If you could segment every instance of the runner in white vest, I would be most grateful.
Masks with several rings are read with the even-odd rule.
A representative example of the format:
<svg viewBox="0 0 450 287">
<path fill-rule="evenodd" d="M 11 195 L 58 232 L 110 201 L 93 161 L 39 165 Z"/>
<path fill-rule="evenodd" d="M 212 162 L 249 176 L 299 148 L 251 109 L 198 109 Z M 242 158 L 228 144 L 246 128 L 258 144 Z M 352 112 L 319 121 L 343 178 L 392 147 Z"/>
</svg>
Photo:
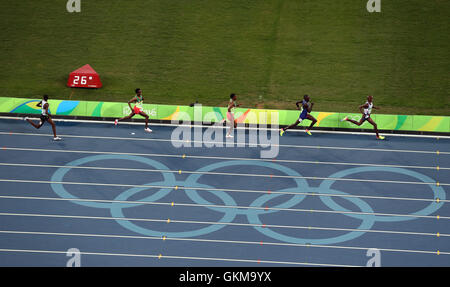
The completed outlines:
<svg viewBox="0 0 450 287">
<path fill-rule="evenodd" d="M 367 98 L 367 102 L 359 107 L 360 110 L 362 114 L 362 117 L 359 122 L 353 120 L 348 118 L 349 117 L 345 117 L 342 121 L 348 121 L 358 126 L 360 126 L 366 121 L 373 125 L 374 129 L 376 133 L 376 138 L 382 140 L 386 138 L 384 136 L 380 136 L 378 132 L 377 125 L 373 120 L 371 117 L 372 109 L 379 109 L 379 107 L 374 106 L 373 101 L 373 96 L 368 96 Z"/>
<path fill-rule="evenodd" d="M 54 136 L 53 140 L 56 141 L 62 140 L 56 134 L 56 127 L 49 113 L 49 110 L 48 95 L 44 95 L 42 100 L 36 105 L 41 108 L 41 113 L 40 120 L 39 124 L 36 124 L 27 117 L 23 119 L 28 122 L 34 127 L 38 130 L 44 123 L 48 121 L 51 124 Z"/>
<path fill-rule="evenodd" d="M 227 110 L 227 118 L 230 124 L 230 128 L 227 134 L 226 133 L 226 137 L 231 138 L 234 136 L 232 134 L 234 129 L 235 128 L 237 127 L 237 123 L 235 119 L 234 114 L 235 108 L 241 106 L 236 102 L 237 98 L 238 97 L 234 94 L 231 94 L 230 97 L 230 99 Z"/>
</svg>

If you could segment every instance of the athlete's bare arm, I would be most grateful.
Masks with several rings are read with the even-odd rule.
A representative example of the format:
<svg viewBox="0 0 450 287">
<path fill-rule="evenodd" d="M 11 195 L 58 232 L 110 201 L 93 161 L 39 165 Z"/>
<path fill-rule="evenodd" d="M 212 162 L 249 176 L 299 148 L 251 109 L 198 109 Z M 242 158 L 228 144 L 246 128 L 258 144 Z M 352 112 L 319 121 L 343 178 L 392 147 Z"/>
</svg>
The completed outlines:
<svg viewBox="0 0 450 287">
<path fill-rule="evenodd" d="M 230 112 L 231 114 L 231 109 L 233 105 L 233 102 L 229 102 L 228 107 L 228 112 Z"/>
<path fill-rule="evenodd" d="M 42 107 L 42 101 L 41 101 L 35 106 L 39 107 Z"/>
<path fill-rule="evenodd" d="M 233 109 L 234 103 L 235 102 L 230 102 L 228 106 L 228 112 L 231 112 L 232 107 Z M 235 108 L 236 107 L 242 106 L 240 104 L 236 104 Z"/>
<path fill-rule="evenodd" d="M 47 115 L 50 116 L 49 112 L 48 114 L 48 109 L 49 105 L 50 104 L 46 103 L 43 108 L 45 109 L 43 110 L 45 110 Z"/>
<path fill-rule="evenodd" d="M 364 109 L 368 108 L 368 104 L 367 103 L 365 104 L 360 106 L 359 109 L 362 115 L 363 113 L 364 115 Z"/>
<path fill-rule="evenodd" d="M 314 103 L 311 102 L 311 104 L 309 107 L 307 103 L 304 104 L 303 107 L 305 109 L 309 112 L 307 113 L 311 113 L 312 108 L 314 104 Z"/>
<path fill-rule="evenodd" d="M 308 105 L 309 104 L 305 103 L 302 105 L 303 109 L 309 110 L 308 109 Z"/>
<path fill-rule="evenodd" d="M 303 101 L 299 101 L 297 102 L 296 103 L 297 109 L 300 110 L 299 102 L 300 103 Z"/>
<path fill-rule="evenodd" d="M 129 108 L 132 110 L 133 110 L 131 106 L 131 103 L 133 103 L 137 101 L 135 98 L 132 98 L 132 99 L 128 101 Z"/>
</svg>

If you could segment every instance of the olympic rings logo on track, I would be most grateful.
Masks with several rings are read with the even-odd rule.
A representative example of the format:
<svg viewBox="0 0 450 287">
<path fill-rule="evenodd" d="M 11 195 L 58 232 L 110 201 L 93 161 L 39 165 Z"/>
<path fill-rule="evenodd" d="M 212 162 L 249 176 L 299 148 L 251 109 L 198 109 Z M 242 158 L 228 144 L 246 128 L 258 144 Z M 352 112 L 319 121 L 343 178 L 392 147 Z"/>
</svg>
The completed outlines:
<svg viewBox="0 0 450 287">
<path fill-rule="evenodd" d="M 259 209 L 226 208 L 215 206 L 204 207 L 217 212 L 224 213 L 223 217 L 215 224 L 195 230 L 176 232 L 163 232 L 142 227 L 125 218 L 123 210 L 143 205 L 135 202 L 156 202 L 169 194 L 175 186 L 190 187 L 189 191 L 184 190 L 188 198 L 197 204 L 206 205 L 214 205 L 201 196 L 195 188 L 210 189 L 216 188 L 198 182 L 203 172 L 210 172 L 219 168 L 244 165 L 265 167 L 280 171 L 289 176 L 302 177 L 298 172 L 290 168 L 271 162 L 241 161 L 225 161 L 211 164 L 203 167 L 187 177 L 185 181 L 178 181 L 172 172 L 162 172 L 163 181 L 144 184 L 162 186 L 159 190 L 149 196 L 130 203 L 122 203 L 133 196 L 150 188 L 142 187 L 134 187 L 122 192 L 110 203 L 87 201 L 76 201 L 77 197 L 66 190 L 62 183 L 65 176 L 72 168 L 66 167 L 57 169 L 51 178 L 53 191 L 62 198 L 69 199 L 74 199 L 73 203 L 91 208 L 109 209 L 112 217 L 117 218 L 116 222 L 128 230 L 144 235 L 161 237 L 163 236 L 184 238 L 200 236 L 212 233 L 226 227 L 228 223 L 232 223 L 238 215 L 246 216 L 249 223 L 255 225 L 254 229 L 269 237 L 284 242 L 298 244 L 331 244 L 340 243 L 354 239 L 363 235 L 365 230 L 370 230 L 375 222 L 393 222 L 411 220 L 416 217 L 381 216 L 373 214 L 373 208 L 359 197 L 345 197 L 348 193 L 331 188 L 336 180 L 325 180 L 317 187 L 310 187 L 305 179 L 293 178 L 296 185 L 295 187 L 278 190 L 278 192 L 301 193 L 292 195 L 290 199 L 273 207 L 275 209 L 289 209 L 301 203 L 306 197 L 305 193 L 315 193 L 326 206 L 335 212 L 346 212 L 350 211 L 336 202 L 331 195 L 344 195 L 340 198 L 347 200 L 357 206 L 361 213 L 341 213 L 346 216 L 361 220 L 361 224 L 355 230 L 339 236 L 315 239 L 307 238 L 301 238 L 285 235 L 263 226 L 259 215 L 273 213 L 278 211 L 271 209 L 266 211 L 262 208 L 266 202 L 276 198 L 284 194 L 265 194 L 258 197 L 251 203 L 249 207 L 262 207 Z M 160 170 L 169 170 L 169 168 L 160 162 L 143 157 L 124 155 L 98 155 L 85 157 L 68 163 L 67 166 L 80 166 L 87 163 L 103 160 L 127 160 L 139 162 Z M 390 172 L 410 176 L 425 182 L 434 182 L 431 178 L 420 173 L 401 168 L 377 167 L 358 167 L 340 171 L 328 176 L 332 178 L 343 178 L 349 175 L 365 172 Z M 217 196 L 225 206 L 237 206 L 236 201 L 227 192 L 214 190 L 203 190 Z M 443 203 L 433 201 L 423 209 L 409 214 L 425 216 L 430 215 L 442 207 Z M 430 185 L 434 198 L 445 200 L 445 192 L 441 187 Z"/>
</svg>

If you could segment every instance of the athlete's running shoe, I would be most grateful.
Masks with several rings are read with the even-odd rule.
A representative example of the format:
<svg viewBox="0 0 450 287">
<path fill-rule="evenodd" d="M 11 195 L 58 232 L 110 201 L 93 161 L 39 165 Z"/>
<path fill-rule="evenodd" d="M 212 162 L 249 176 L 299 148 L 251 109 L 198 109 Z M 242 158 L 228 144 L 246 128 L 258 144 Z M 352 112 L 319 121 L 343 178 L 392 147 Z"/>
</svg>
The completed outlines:
<svg viewBox="0 0 450 287">
<path fill-rule="evenodd" d="M 24 117 L 23 120 L 26 121 L 30 118 L 27 117 Z"/>
<path fill-rule="evenodd" d="M 345 118 L 341 120 L 341 122 L 346 121 L 348 121 L 348 117 L 346 116 Z"/>
<path fill-rule="evenodd" d="M 59 141 L 62 139 L 59 137 L 54 137 L 53 140 L 55 141 Z"/>
<path fill-rule="evenodd" d="M 377 139 L 384 140 L 385 138 L 386 137 L 379 135 L 381 136 L 377 136 Z"/>
<path fill-rule="evenodd" d="M 153 131 L 149 128 L 145 128 L 145 131 L 150 133 L 151 132 Z"/>
<path fill-rule="evenodd" d="M 282 135 L 286 132 L 285 131 L 284 129 L 280 129 L 280 136 L 284 136 Z"/>
<path fill-rule="evenodd" d="M 304 131 L 309 135 L 311 136 L 313 134 L 307 129 Z"/>
<path fill-rule="evenodd" d="M 230 134 L 228 134 L 227 133 L 226 138 L 233 138 L 234 136 Z"/>
<path fill-rule="evenodd" d="M 116 125 L 117 127 L 118 123 L 118 119 L 116 119 L 114 123 L 114 125 Z"/>
</svg>

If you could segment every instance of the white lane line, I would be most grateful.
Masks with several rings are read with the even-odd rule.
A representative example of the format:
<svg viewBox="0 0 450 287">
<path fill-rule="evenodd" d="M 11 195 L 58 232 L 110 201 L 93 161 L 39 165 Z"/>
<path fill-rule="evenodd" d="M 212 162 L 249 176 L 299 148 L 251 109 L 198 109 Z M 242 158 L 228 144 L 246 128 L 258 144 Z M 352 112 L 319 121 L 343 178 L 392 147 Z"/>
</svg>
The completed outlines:
<svg viewBox="0 0 450 287">
<path fill-rule="evenodd" d="M 347 150 L 354 151 L 388 152 L 409 153 L 430 154 L 437 154 L 437 151 L 413 150 L 390 149 L 372 148 L 347 147 L 327 146 L 299 145 L 273 144 L 273 146 L 288 148 L 315 149 Z M 180 140 L 164 139 L 156 138 L 116 137 L 96 136 L 92 136 L 74 135 L 67 134 L 63 135 L 59 135 L 60 137 L 73 138 L 97 139 L 116 140 L 136 141 L 171 142 L 188 143 L 193 144 L 197 143 L 204 144 L 217 144 L 217 142 L 211 141 L 200 141 L 190 140 L 186 142 L 185 140 Z M 0 132 L 0 134 L 7 135 L 37 136 L 49 137 L 49 135 L 30 133 L 6 132 Z M 450 152 L 443 151 L 439 151 L 439 155 L 450 155 Z M 246 146 L 251 144 L 249 143 L 242 143 Z"/>
<path fill-rule="evenodd" d="M 29 151 L 36 152 L 48 152 L 69 153 L 92 154 L 124 155 L 136 156 L 157 157 L 186 158 L 187 156 L 180 155 L 166 154 L 133 153 L 113 152 L 96 151 L 74 150 L 58 150 L 44 149 L 24 148 L 2 147 L 1 150 Z M 286 178 L 296 178 L 316 180 L 324 180 L 347 181 L 368 182 L 389 183 L 410 184 L 431 185 L 435 185 L 437 182 L 420 182 L 400 181 L 378 180 L 359 179 L 345 178 L 314 177 L 306 177 L 302 176 L 298 177 L 278 175 L 273 175 L 273 177 Z M 220 173 L 216 172 L 215 174 L 226 175 L 231 175 L 235 176 L 237 174 L 229 173 Z M 203 159 L 207 158 L 212 159 L 216 159 L 219 157 L 211 157 L 201 156 Z M 257 175 L 253 175 L 254 176 L 266 177 L 269 175 Z M 440 185 L 450 185 L 450 183 L 440 183 Z M 200 156 L 189 156 L 189 158 L 200 157 Z M 241 173 L 238 175 L 246 175 Z M 211 174 L 213 172 L 208 172 Z"/>
<path fill-rule="evenodd" d="M 106 152 L 102 151 L 70 150 L 56 150 L 44 149 L 28 148 L 6 147 L 0 147 L 4 151 L 8 150 L 17 151 L 46 152 L 73 153 L 100 154 L 125 155 L 155 157 L 166 157 L 186 159 L 203 159 L 226 160 L 253 161 L 257 161 L 279 163 L 313 164 L 332 165 L 357 166 L 380 167 L 405 168 L 416 169 L 448 170 L 450 170 L 450 167 L 432 166 L 397 165 L 384 164 L 362 163 L 340 162 L 314 161 L 297 160 L 275 159 L 250 158 L 242 157 L 231 157 L 209 156 L 193 155 L 163 154 L 141 153 Z"/>
<path fill-rule="evenodd" d="M 433 200 L 428 199 L 406 198 L 385 197 L 375 196 L 351 195 L 321 194 L 317 193 L 299 192 L 286 192 L 254 190 L 229 189 L 219 188 L 206 188 L 196 187 L 174 186 L 152 185 L 140 185 L 118 184 L 96 183 L 72 182 L 44 181 L 28 180 L 6 179 L 0 179 L 0 182 L 28 183 L 47 184 L 54 184 L 75 185 L 98 186 L 119 187 L 140 188 L 144 188 L 148 189 L 152 188 L 165 189 L 182 189 L 187 191 L 191 190 L 198 191 L 222 191 L 231 192 L 254 193 L 276 194 L 297 195 L 326 196 L 347 197 L 369 198 L 374 199 L 395 199 L 400 200 L 423 201 L 436 201 L 439 199 L 433 199 Z M 448 200 L 438 200 L 444 202 L 448 202 Z"/>
<path fill-rule="evenodd" d="M 288 243 L 252 241 L 232 240 L 213 239 L 191 238 L 174 238 L 165 236 L 163 237 L 141 236 L 121 235 L 99 234 L 73 233 L 47 232 L 26 231 L 22 231 L 0 230 L 0 234 L 36 235 L 58 236 L 77 237 L 111 238 L 114 239 L 133 239 L 156 240 L 178 241 L 199 242 L 216 243 L 254 245 L 274 246 L 291 247 L 302 247 L 325 248 L 335 249 L 354 250 L 367 250 L 374 247 L 367 248 L 369 247 L 342 246 L 315 244 L 302 244 Z M 416 250 L 403 249 L 385 248 L 375 247 L 380 251 L 406 253 L 410 253 L 431 254 L 436 255 L 436 251 Z M 450 255 L 450 252 L 446 252 L 440 251 L 440 255 Z"/>
<path fill-rule="evenodd" d="M 192 190 L 203 191 L 226 191 L 236 193 L 253 193 L 268 194 L 291 195 L 298 195 L 328 197 L 356 198 L 365 199 L 391 200 L 408 201 L 431 202 L 441 202 L 445 203 L 450 202 L 450 200 L 445 199 L 423 198 L 396 197 L 380 196 L 363 195 L 351 194 L 336 194 L 328 193 L 306 192 L 299 191 L 293 192 L 274 191 L 260 190 L 253 190 L 231 189 L 209 188 L 184 187 L 182 186 L 163 186 L 165 187 L 150 185 L 145 185 L 148 189 L 153 188 L 178 189 L 188 191 Z M 14 196 L 0 196 L 0 198 L 14 198 Z M 17 199 L 27 199 L 27 197 L 17 197 Z M 34 197 L 32 198 L 40 199 L 40 197 Z M 60 198 L 57 199 L 60 200 Z"/>
<path fill-rule="evenodd" d="M 384 164 L 366 163 L 340 162 L 317 161 L 297 160 L 273 159 L 263 159 L 239 157 L 217 157 L 205 156 L 187 155 L 185 154 L 180 156 L 178 155 L 172 155 L 177 158 L 188 159 L 210 159 L 229 160 L 252 161 L 258 161 L 278 163 L 294 163 L 301 164 L 324 165 L 332 165 L 353 166 L 376 167 L 402 168 L 411 169 L 419 169 L 442 170 L 450 170 L 450 167 L 432 166 L 401 165 Z M 24 163 L 20 164 L 16 163 L 0 163 L 2 165 L 34 166 L 36 165 L 29 163 Z M 156 157 L 173 156 L 169 154 L 158 154 L 156 155 L 150 154 L 151 156 Z M 3 150 L 15 150 L 16 148 L 3 147 Z M 132 171 L 141 169 L 131 169 L 123 169 Z M 47 165 L 48 166 L 53 167 L 57 167 L 52 165 Z M 46 165 L 38 165 L 39 166 L 45 167 Z M 108 169 L 114 169 L 113 167 Z M 77 167 L 80 168 L 85 168 L 83 167 Z M 115 169 L 119 170 L 118 168 Z"/>
<path fill-rule="evenodd" d="M 248 174 L 241 173 L 239 174 L 235 173 L 213 172 L 208 172 L 209 175 L 219 175 L 242 176 L 265 177 L 284 178 L 301 179 L 318 180 L 327 181 L 331 180 L 334 181 L 357 182 L 380 183 L 405 184 L 418 185 L 441 186 L 450 186 L 450 183 L 411 181 L 378 180 L 372 179 L 341 178 L 325 177 L 303 176 L 296 176 L 274 175 Z M 129 186 L 133 186 L 135 185 L 115 184 L 94 183 L 72 182 L 63 182 L 66 184 L 94 185 L 121 186 L 127 187 Z M 0 179 L 0 181 L 7 182 L 7 181 L 16 182 L 27 182 L 27 180 L 9 179 Z M 29 183 L 54 183 L 50 181 L 34 181 L 30 180 Z M 160 172 L 173 172 L 180 173 L 180 169 L 176 171 L 166 170 L 153 170 Z M 191 171 L 186 171 L 186 173 L 199 174 L 203 174 L 203 172 Z M 136 187 L 140 187 L 143 185 L 136 185 Z"/>
<path fill-rule="evenodd" d="M 229 222 L 231 223 L 223 222 L 201 221 L 197 221 L 169 219 L 157 219 L 143 218 L 109 217 L 89 216 L 69 215 L 47 214 L 12 213 L 0 213 L 0 216 L 11 216 L 34 217 L 80 219 L 105 220 L 119 220 L 126 221 L 149 222 L 171 223 L 217 225 L 249 227 L 268 228 L 293 229 L 303 229 L 337 231 L 356 231 L 365 233 L 368 232 L 376 233 L 395 234 L 409 235 L 432 236 L 437 236 L 437 234 L 431 233 L 399 231 L 356 229 L 346 228 L 324 227 L 302 226 L 283 225 L 263 224 L 239 223 Z M 446 233 L 444 237 L 450 237 Z"/>
<path fill-rule="evenodd" d="M 163 255 L 159 256 L 158 254 L 157 258 L 172 259 L 198 260 L 211 261 L 241 262 L 250 263 L 276 264 L 285 265 L 294 265 L 311 266 L 334 267 L 365 267 L 363 266 L 349 265 L 339 264 L 317 263 L 301 262 L 297 262 L 275 261 L 265 260 L 243 259 L 226 258 L 204 257 L 193 257 L 183 256 Z M 121 256 L 125 256 L 128 254 L 122 254 Z M 86 254 L 85 252 L 81 254 Z M 97 254 L 100 255 L 102 254 Z"/>
<path fill-rule="evenodd" d="M 402 137 L 425 138 L 432 138 L 434 139 L 439 138 L 446 139 L 450 139 L 450 136 L 440 135 L 429 135 L 411 134 L 389 133 L 382 133 L 382 135 L 386 135 L 390 137 Z M 103 124 L 111 126 L 114 121 L 96 120 L 68 119 L 53 119 L 54 121 L 59 122 L 79 123 L 96 124 Z M 374 133 L 371 131 L 364 132 L 352 131 L 336 131 L 318 130 L 314 130 L 315 133 L 332 134 L 362 135 L 374 137 Z M 257 125 L 252 125 L 248 127 L 242 127 L 239 123 L 236 129 L 241 130 L 254 130 L 275 131 L 279 132 L 279 128 L 274 128 L 254 127 Z M 193 124 L 191 125 L 187 125 L 193 128 L 206 128 L 225 129 L 229 128 L 227 126 L 215 125 L 205 125 Z M 151 126 L 174 127 L 178 127 L 183 125 L 179 123 L 158 123 L 150 122 Z M 132 125 L 139 126 L 143 125 L 143 122 L 121 122 L 120 125 Z M 16 117 L 0 116 L 0 119 L 9 119 L 22 120 L 22 117 Z M 297 132 L 304 133 L 304 129 L 292 129 L 288 132 Z"/>
<path fill-rule="evenodd" d="M 126 257 L 154 258 L 161 259 L 195 260 L 212 261 L 233 262 L 256 263 L 269 264 L 292 265 L 313 266 L 336 267 L 365 267 L 363 266 L 348 265 L 336 264 L 319 263 L 297 262 L 273 261 L 267 260 L 242 259 L 228 258 L 202 257 L 193 257 L 161 254 L 157 255 L 145 254 L 114 253 L 87 252 L 84 251 L 79 253 L 82 255 L 111 256 Z M 61 254 L 65 255 L 67 251 L 41 250 L 8 249 L 0 249 L 0 252 L 23 253 L 30 253 Z"/>
<path fill-rule="evenodd" d="M 182 170 L 182 173 L 189 174 L 215 175 L 239 177 L 239 176 L 252 177 L 277 178 L 296 179 L 323 180 L 344 181 L 359 182 L 382 183 L 409 184 L 430 185 L 434 186 L 438 184 L 435 182 L 407 181 L 396 181 L 384 180 L 364 179 L 342 178 L 323 177 L 301 176 L 280 175 L 264 174 L 236 173 L 223 172 L 199 171 L 194 171 Z M 126 171 L 135 172 L 148 172 L 171 173 L 177 174 L 181 170 L 172 170 L 150 169 L 117 168 L 84 166 L 52 165 L 26 164 L 1 163 L 0 162 L 0 166 L 9 166 L 32 167 L 54 168 L 77 169 L 100 170 Z M 450 185 L 450 183 L 438 183 L 443 186 Z"/>
<path fill-rule="evenodd" d="M 219 208 L 244 209 L 262 210 L 269 211 L 271 210 L 276 211 L 290 211 L 295 212 L 300 211 L 304 212 L 304 209 L 283 208 L 269 207 L 238 206 L 210 204 L 187 203 L 163 202 L 135 201 L 113 200 L 96 199 L 68 198 L 39 197 L 15 196 L 1 195 L 0 198 L 5 199 L 35 200 L 60 201 L 92 202 L 105 203 L 129 204 L 150 205 L 174 206 L 193 207 Z M 436 234 L 430 233 L 413 233 L 416 235 L 428 235 L 432 236 Z M 448 200 L 444 201 L 448 203 Z M 309 209 L 308 212 L 312 212 Z M 443 236 L 448 236 L 444 234 Z"/>
</svg>

